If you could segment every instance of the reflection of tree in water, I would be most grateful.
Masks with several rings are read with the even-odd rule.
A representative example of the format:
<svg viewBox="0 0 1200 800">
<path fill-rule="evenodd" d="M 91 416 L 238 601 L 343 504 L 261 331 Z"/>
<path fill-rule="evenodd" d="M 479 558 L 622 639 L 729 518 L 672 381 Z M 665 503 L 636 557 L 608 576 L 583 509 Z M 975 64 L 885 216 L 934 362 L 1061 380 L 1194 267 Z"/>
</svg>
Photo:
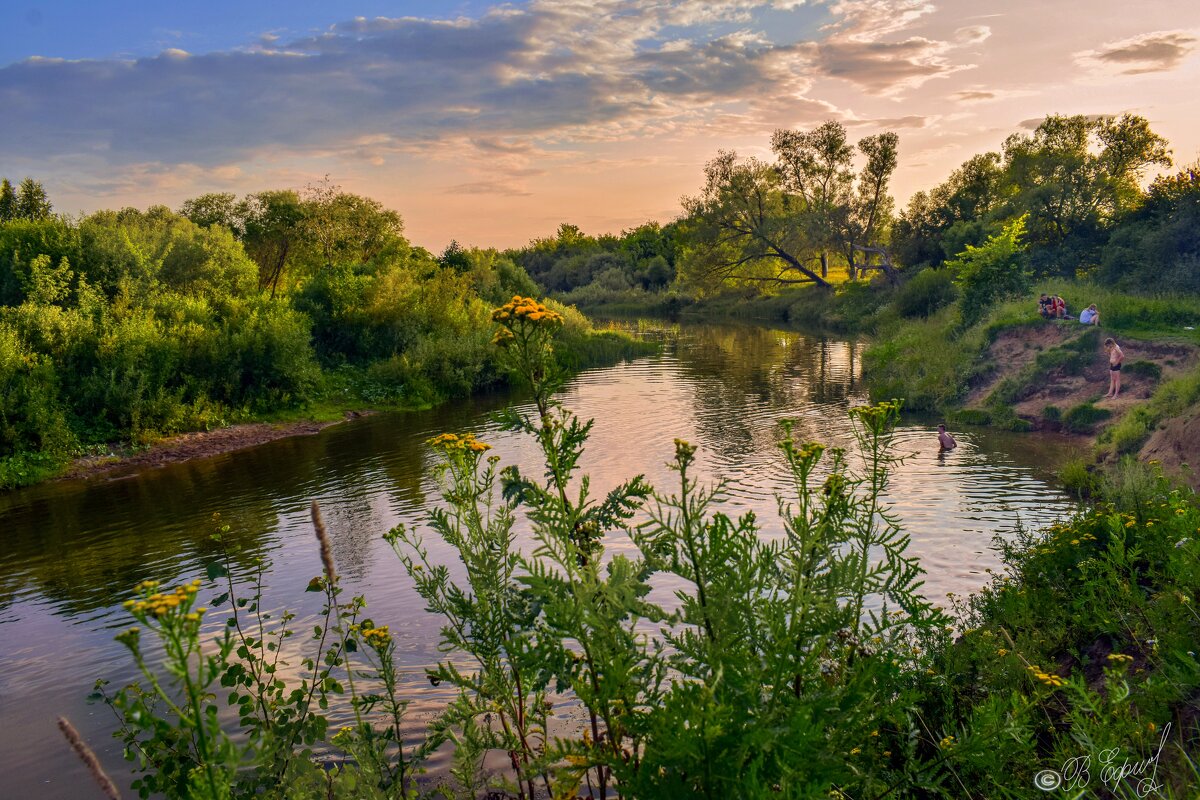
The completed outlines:
<svg viewBox="0 0 1200 800">
<path fill-rule="evenodd" d="M 181 463 L 120 479 L 87 483 L 49 483 L 0 496 L 0 530 L 4 530 L 4 549 L 0 556 L 0 609 L 10 607 L 23 593 L 41 593 L 68 615 L 110 606 L 124 599 L 133 585 L 147 578 L 168 581 L 217 556 L 217 545 L 210 539 L 219 524 L 230 524 L 230 547 L 247 571 L 251 557 L 266 553 L 279 523 L 278 513 L 304 512 L 310 499 L 329 498 L 340 560 L 348 570 L 364 570 L 373 541 L 388 527 L 389 507 L 418 507 L 424 503 L 423 482 L 427 470 L 425 441 L 433 432 L 478 424 L 488 412 L 505 404 L 510 397 L 498 392 L 426 412 L 378 416 L 331 428 L 317 435 L 288 438 L 223 456 Z M 214 522 L 212 514 L 221 513 L 221 523 Z"/>
<path fill-rule="evenodd" d="M 63 614 L 74 615 L 113 605 L 125 597 L 136 583 L 149 578 L 166 580 L 215 556 L 217 548 L 211 537 L 219 524 L 229 524 L 231 541 L 241 567 L 247 568 L 251 558 L 265 553 L 263 537 L 273 531 L 277 522 L 271 497 L 219 506 L 212 501 L 198 503 L 196 498 L 213 497 L 207 487 L 219 472 L 223 483 L 227 474 L 243 472 L 236 462 L 217 464 L 197 462 L 185 470 L 157 471 L 136 479 L 87 485 L 45 484 L 11 499 L 17 502 L 2 511 L 6 536 L 0 566 L 0 608 L 9 606 L 19 594 L 32 590 L 49 599 Z M 221 511 L 220 523 L 213 520 L 214 511 Z M 242 474 L 243 480 L 254 480 L 253 474 Z"/>
<path fill-rule="evenodd" d="M 721 454 L 732 459 L 773 444 L 761 439 L 777 435 L 772 425 L 763 425 L 764 420 L 783 417 L 806 406 L 826 407 L 827 414 L 842 415 L 850 400 L 858 398 L 861 344 L 807 336 L 796 332 L 734 326 L 697 326 L 687 329 L 688 345 L 681 354 L 681 371 L 694 391 L 697 427 L 714 443 L 719 443 Z M 797 434 L 803 435 L 805 426 L 803 420 Z"/>
</svg>

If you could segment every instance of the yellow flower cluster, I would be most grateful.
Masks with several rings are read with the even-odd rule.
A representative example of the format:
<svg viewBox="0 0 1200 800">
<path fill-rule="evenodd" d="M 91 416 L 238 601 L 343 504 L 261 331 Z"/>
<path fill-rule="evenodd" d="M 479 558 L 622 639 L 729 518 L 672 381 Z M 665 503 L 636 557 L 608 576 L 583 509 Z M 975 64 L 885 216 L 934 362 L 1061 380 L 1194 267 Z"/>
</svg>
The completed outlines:
<svg viewBox="0 0 1200 800">
<path fill-rule="evenodd" d="M 142 599 L 127 601 L 122 605 L 135 616 L 142 617 L 148 616 L 161 617 L 181 606 L 188 606 L 202 583 L 198 578 L 189 584 L 181 586 L 170 592 L 152 592 L 159 584 L 155 581 L 144 581 L 134 588 L 143 593 Z M 199 621 L 199 614 L 207 609 L 201 608 L 195 612 L 187 614 L 186 618 L 192 621 Z"/>
<path fill-rule="evenodd" d="M 476 439 L 473 433 L 460 434 L 444 433 L 428 440 L 429 446 L 449 452 L 469 452 L 482 453 L 492 449 L 490 445 Z"/>
<path fill-rule="evenodd" d="M 1056 688 L 1063 686 L 1065 682 L 1063 678 L 1054 674 L 1043 672 L 1035 666 L 1027 667 L 1035 677 L 1044 684 Z"/>
<path fill-rule="evenodd" d="M 358 626 L 353 626 L 362 637 L 366 644 L 377 650 L 383 650 L 393 640 L 390 635 L 388 626 L 374 627 L 368 623 Z"/>
<path fill-rule="evenodd" d="M 944 737 L 939 744 L 939 747 L 944 750 L 950 749 L 955 746 L 956 742 L 954 735 L 949 735 Z"/>
<path fill-rule="evenodd" d="M 492 314 L 492 320 L 507 325 L 525 322 L 548 326 L 561 325 L 564 321 L 562 316 L 532 298 L 515 295 L 510 301 L 499 308 L 494 310 Z"/>
<path fill-rule="evenodd" d="M 1107 656 L 1107 660 L 1111 662 L 1115 665 L 1126 664 L 1133 661 L 1133 657 L 1125 654 L 1117 653 L 1112 653 Z"/>
</svg>

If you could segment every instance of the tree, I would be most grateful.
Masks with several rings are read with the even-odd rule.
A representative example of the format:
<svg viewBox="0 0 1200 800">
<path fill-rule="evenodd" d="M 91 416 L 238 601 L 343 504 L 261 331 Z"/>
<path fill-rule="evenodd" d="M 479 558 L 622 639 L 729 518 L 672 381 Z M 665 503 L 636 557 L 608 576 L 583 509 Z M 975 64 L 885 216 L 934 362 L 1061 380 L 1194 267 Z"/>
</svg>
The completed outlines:
<svg viewBox="0 0 1200 800">
<path fill-rule="evenodd" d="M 821 266 L 821 278 L 828 278 L 828 254 L 840 244 L 839 230 L 843 227 L 853 191 L 853 173 L 851 167 L 853 150 L 847 141 L 844 128 L 836 121 L 829 121 L 810 132 L 779 129 L 772 135 L 772 148 L 777 158 L 777 168 L 785 191 L 800 198 L 795 211 L 802 216 L 802 224 L 809 239 L 817 248 Z"/>
<path fill-rule="evenodd" d="M 248 200 L 238 201 L 233 193 L 209 193 L 185 201 L 180 208 L 179 213 L 201 227 L 220 225 L 230 229 L 238 239 L 244 238 L 248 205 Z"/>
<path fill-rule="evenodd" d="M 973 156 L 953 172 L 947 180 L 928 192 L 917 192 L 894 225 L 891 238 L 893 249 L 901 263 L 908 267 L 941 266 L 945 260 L 964 250 L 967 245 L 978 245 L 998 229 L 993 217 L 1003 201 L 1002 186 L 1004 174 L 999 153 L 989 152 Z"/>
<path fill-rule="evenodd" d="M 898 136 L 893 132 L 886 132 L 859 140 L 858 149 L 868 157 L 859 178 L 856 195 L 847 208 L 846 221 L 842 229 L 843 253 L 847 261 L 850 280 L 855 278 L 857 269 L 878 268 L 894 280 L 895 276 L 889 252 L 882 241 L 890 223 L 894 202 L 887 192 L 888 183 L 897 166 Z M 864 253 L 864 263 L 859 265 L 856 259 L 856 252 Z M 871 265 L 872 254 L 881 257 L 878 265 Z"/>
<path fill-rule="evenodd" d="M 305 213 L 303 227 L 325 267 L 339 263 L 367 264 L 388 251 L 408 251 L 408 243 L 402 238 L 403 224 L 398 213 L 384 208 L 381 203 L 373 199 L 347 193 L 326 179 L 323 183 L 308 186 L 304 194 Z"/>
<path fill-rule="evenodd" d="M 956 284 L 960 288 L 963 325 L 968 326 L 977 322 L 996 301 L 1028 291 L 1029 279 L 1023 256 L 1025 247 L 1021 240 L 1024 235 L 1027 217 L 1023 215 L 1004 227 L 1000 233 L 991 237 L 980 247 L 969 246 L 953 260 L 945 265 L 956 274 Z"/>
<path fill-rule="evenodd" d="M 270 288 L 271 298 L 275 297 L 284 274 L 298 244 L 302 243 L 305 233 L 305 207 L 298 194 L 290 190 L 275 190 L 252 194 L 245 199 L 243 245 L 259 268 L 259 287 L 263 290 Z"/>
<path fill-rule="evenodd" d="M 17 204 L 15 191 L 10 181 L 6 177 L 0 181 L 0 223 L 8 222 L 16 218 L 16 208 Z"/>
<path fill-rule="evenodd" d="M 467 252 L 456 240 L 452 240 L 438 259 L 438 263 L 443 267 L 453 269 L 459 273 L 469 272 L 472 266 L 471 260 Z"/>
<path fill-rule="evenodd" d="M 39 182 L 27 177 L 21 182 L 16 199 L 16 217 L 33 221 L 48 219 L 52 213 L 52 208 L 43 185 Z"/>
<path fill-rule="evenodd" d="M 823 278 L 828 277 L 829 253 L 838 252 L 846 262 L 850 279 L 855 279 L 860 268 L 880 268 L 891 276 L 893 272 L 889 252 L 883 243 L 889 225 L 893 201 L 887 193 L 888 184 L 897 164 L 898 136 L 892 131 L 866 137 L 858 141 L 857 150 L 868 158 L 856 182 L 851 163 L 855 150 L 847 141 L 845 129 L 837 121 L 828 121 L 812 131 L 776 130 L 771 141 L 784 191 L 796 199 L 794 206 L 808 237 L 817 249 Z M 880 259 L 878 264 L 871 263 L 875 255 Z"/>
<path fill-rule="evenodd" d="M 1120 220 L 1101 253 L 1099 276 L 1106 284 L 1144 290 L 1153 287 L 1154 291 L 1200 292 L 1200 167 L 1183 170 L 1175 175 L 1158 177 L 1150 187 L 1143 204 Z"/>
<path fill-rule="evenodd" d="M 1043 269 L 1071 274 L 1081 265 L 1095 261 L 1097 249 L 1103 244 L 1103 229 L 1141 199 L 1140 182 L 1146 170 L 1154 165 L 1169 166 L 1171 162 L 1166 141 L 1150 130 L 1146 119 L 1127 113 L 1119 118 L 1094 118 L 1081 115 L 1047 117 L 1030 136 L 1014 134 L 1005 141 L 1004 150 L 1006 190 L 1010 197 L 1007 216 L 1029 213 L 1029 242 L 1043 250 Z"/>
<path fill-rule="evenodd" d="M 698 197 L 683 199 L 690 244 L 682 266 L 695 282 L 708 283 L 731 280 L 754 283 L 785 284 L 814 283 L 828 288 L 827 279 L 803 263 L 817 249 L 810 237 L 810 229 L 795 212 L 796 203 L 781 190 L 779 170 L 753 157 L 741 162 L 733 151 L 720 151 L 717 157 L 705 165 L 705 187 Z"/>
</svg>

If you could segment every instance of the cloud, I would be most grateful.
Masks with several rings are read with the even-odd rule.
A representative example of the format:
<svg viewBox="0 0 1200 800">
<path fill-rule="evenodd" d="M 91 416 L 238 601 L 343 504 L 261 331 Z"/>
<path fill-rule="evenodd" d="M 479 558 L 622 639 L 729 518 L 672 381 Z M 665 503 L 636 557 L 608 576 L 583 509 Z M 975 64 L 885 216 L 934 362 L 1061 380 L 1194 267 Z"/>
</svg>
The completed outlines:
<svg viewBox="0 0 1200 800">
<path fill-rule="evenodd" d="M 1194 32 L 1183 30 L 1147 33 L 1103 44 L 1097 49 L 1082 51 L 1075 54 L 1075 61 L 1083 66 L 1104 71 L 1112 71 L 1132 75 L 1173 70 L 1195 50 L 1198 39 Z"/>
<path fill-rule="evenodd" d="M 702 25 L 741 20 L 757 8 L 796 8 L 793 0 L 688 0 L 671 5 L 645 0 L 535 0 L 525 7 L 498 6 L 478 17 L 443 20 L 412 17 L 347 20 L 319 34 L 286 40 L 270 32 L 245 49 L 196 54 L 174 49 L 140 60 L 29 60 L 0 68 L 0 97 L 13 124 L 0 125 L 0 154 L 35 159 L 70 153 L 91 153 L 115 165 L 146 162 L 221 164 L 270 151 L 340 156 L 379 165 L 413 143 L 441 141 L 445 136 L 590 137 L 620 138 L 667 130 L 712 105 L 800 95 L 810 87 L 801 70 L 807 58 L 798 44 L 777 44 L 748 28 L 712 38 Z"/>
<path fill-rule="evenodd" d="M 524 197 L 531 196 L 531 192 L 519 188 L 499 181 L 479 181 L 456 184 L 444 190 L 445 194 L 489 195 L 512 196 Z"/>
<path fill-rule="evenodd" d="M 930 79 L 943 78 L 975 65 L 951 63 L 947 55 L 957 47 L 979 43 L 991 33 L 984 25 L 958 29 L 955 43 L 912 35 L 899 41 L 887 38 L 908 28 L 935 11 L 935 5 L 924 0 L 840 0 L 829 8 L 838 20 L 825 27 L 830 34 L 824 41 L 811 43 L 810 48 L 815 67 L 824 75 L 849 81 L 870 93 L 892 95 L 918 87 Z"/>
<path fill-rule="evenodd" d="M 951 94 L 950 97 L 961 102 L 980 102 L 994 99 L 998 96 L 995 91 L 973 89 L 971 90 L 962 90 Z"/>
</svg>

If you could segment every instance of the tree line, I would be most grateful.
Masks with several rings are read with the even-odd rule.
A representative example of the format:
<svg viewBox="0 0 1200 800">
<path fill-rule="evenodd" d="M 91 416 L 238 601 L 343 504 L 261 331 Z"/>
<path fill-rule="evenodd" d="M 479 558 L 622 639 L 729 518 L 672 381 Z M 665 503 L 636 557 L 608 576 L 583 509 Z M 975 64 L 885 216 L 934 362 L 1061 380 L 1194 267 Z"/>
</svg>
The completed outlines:
<svg viewBox="0 0 1200 800">
<path fill-rule="evenodd" d="M 665 290 L 695 295 L 733 288 L 769 293 L 800 283 L 828 288 L 833 284 L 882 276 L 894 286 L 929 268 L 940 270 L 969 248 L 981 246 L 1024 217 L 1021 267 L 1034 277 L 1097 277 L 1125 289 L 1200 290 L 1200 185 L 1195 168 L 1163 176 L 1142 188 L 1152 170 L 1172 167 L 1169 146 L 1140 115 L 1126 114 L 1114 117 L 1048 116 L 1030 132 L 1011 134 L 998 151 L 973 155 L 936 187 L 916 193 L 899 211 L 888 187 L 898 164 L 898 136 L 891 131 L 865 137 L 852 144 L 843 125 L 832 120 L 810 130 L 776 130 L 770 141 L 774 159 L 743 158 L 733 151 L 721 151 L 705 165 L 700 193 L 683 199 L 680 216 L 668 224 L 643 226 L 615 236 L 589 237 L 570 224 L 561 226 L 557 236 L 511 252 L 543 289 L 583 303 Z M 649 229 L 662 232 L 655 251 L 669 268 L 670 281 L 638 280 L 640 258 L 631 256 L 628 241 L 642 241 Z"/>
<path fill-rule="evenodd" d="M 122 441 L 137 445 L 174 431 L 203 429 L 315 401 L 334 391 L 375 402 L 421 405 L 468 393 L 503 378 L 488 347 L 489 310 L 515 293 L 535 294 L 536 286 L 521 268 L 494 251 L 466 250 L 442 260 L 405 239 L 400 215 L 371 199 L 348 193 L 327 182 L 302 191 L 267 191 L 240 198 L 215 193 L 188 200 L 177 212 L 166 208 L 106 210 L 76 218 L 53 214 L 39 183 L 26 180 L 16 194 L 18 214 L 0 223 L 0 486 L 31 482 L 76 455 Z"/>
</svg>

